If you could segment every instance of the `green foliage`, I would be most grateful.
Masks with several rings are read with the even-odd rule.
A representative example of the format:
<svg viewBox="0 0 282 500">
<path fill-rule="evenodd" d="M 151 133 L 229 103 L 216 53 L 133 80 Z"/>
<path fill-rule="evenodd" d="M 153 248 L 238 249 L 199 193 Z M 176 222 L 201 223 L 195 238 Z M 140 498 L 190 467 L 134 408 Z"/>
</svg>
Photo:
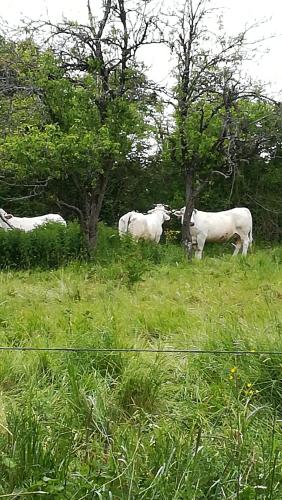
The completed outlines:
<svg viewBox="0 0 282 500">
<path fill-rule="evenodd" d="M 19 88 L 37 89 L 39 93 L 19 91 L 12 95 L 1 95 L 0 119 L 4 131 L 0 143 L 1 173 L 0 194 L 3 198 L 17 198 L 30 192 L 28 185 L 36 180 L 49 179 L 48 186 L 40 196 L 25 200 L 14 200 L 12 209 L 22 215 L 31 215 L 36 212 L 52 211 L 58 198 L 78 207 L 86 206 L 85 200 L 97 185 L 100 176 L 111 164 L 111 171 L 101 215 L 106 223 L 114 225 L 122 214 L 132 209 L 143 211 L 158 202 L 168 203 L 174 208 L 179 208 L 185 203 L 184 175 L 181 169 L 180 126 L 178 113 L 174 115 L 175 127 L 168 132 L 163 130 L 167 118 L 160 102 L 147 99 L 127 99 L 119 95 L 108 101 L 102 117 L 96 98 L 101 96 L 101 89 L 95 76 L 97 69 L 91 68 L 75 83 L 66 77 L 53 51 L 41 51 L 30 39 L 15 43 L 2 40 L 0 48 L 0 66 L 4 69 L 8 67 Z M 281 182 L 280 145 L 281 115 L 272 104 L 246 98 L 237 100 L 231 111 L 233 121 L 236 126 L 236 175 L 226 179 L 219 175 L 213 175 L 197 199 L 197 208 L 211 211 L 228 209 L 234 206 L 248 206 L 253 213 L 255 238 L 279 240 L 281 236 L 281 205 L 280 200 Z M 220 105 L 220 98 L 214 94 L 212 100 L 201 98 L 192 105 L 185 126 L 186 139 L 189 146 L 188 161 L 196 161 L 199 172 L 198 186 L 212 170 L 221 171 L 226 169 L 223 151 L 215 147 L 222 132 L 224 117 L 222 109 L 213 115 L 214 106 Z M 130 93 L 145 81 L 145 75 L 133 68 L 128 68 L 126 78 Z M 158 150 L 152 153 L 148 148 L 148 137 L 157 141 Z M 111 76 L 110 83 L 114 91 L 119 80 L 117 74 Z M 202 117 L 209 124 L 201 132 L 199 127 Z M 159 126 L 153 126 L 151 116 L 159 120 Z M 260 157 L 261 153 L 270 155 L 269 159 Z M 172 231 L 178 229 L 171 220 Z M 66 216 L 74 215 L 67 211 Z"/>
<path fill-rule="evenodd" d="M 19 230 L 0 231 L 0 265 L 1 269 L 9 268 L 16 269 L 25 269 L 37 267 L 42 269 L 59 267 L 75 259 L 81 259 L 86 258 L 86 247 L 79 226 L 75 223 L 69 223 L 67 227 L 51 223 L 27 233 Z"/>
<path fill-rule="evenodd" d="M 129 235 L 121 239 L 118 234 L 117 230 L 100 223 L 98 244 L 95 252 L 90 255 L 87 250 L 84 238 L 77 223 L 68 223 L 67 227 L 50 223 L 27 233 L 19 230 L 0 231 L 0 269 L 29 269 L 33 268 L 50 269 L 59 267 L 77 259 L 81 262 L 90 258 L 93 263 L 95 275 L 100 275 L 101 279 L 107 279 L 116 280 L 130 288 L 136 283 L 143 280 L 145 273 L 166 258 L 166 249 L 154 243 L 146 241 L 134 241 Z M 177 256 L 180 249 L 176 249 Z"/>
<path fill-rule="evenodd" d="M 106 161 L 121 162 L 130 151 L 133 143 L 144 137 L 148 128 L 144 122 L 145 103 L 131 102 L 121 96 L 105 101 L 104 115 L 102 116 L 95 97 L 100 95 L 100 89 L 95 75 L 89 71 L 79 78 L 76 86 L 62 71 L 60 62 L 50 50 L 42 51 L 30 40 L 16 43 L 2 43 L 2 63 L 4 67 L 9 60 L 9 70 L 14 70 L 17 77 L 18 91 L 16 86 L 12 97 L 13 103 L 12 110 L 9 98 L 1 97 L 2 106 L 0 116 L 4 126 L 8 119 L 9 125 L 0 143 L 1 168 L 20 178 L 29 178 L 38 179 L 43 175 L 63 180 L 72 179 L 72 175 L 76 175 L 81 186 L 94 187 L 98 174 L 104 171 Z M 138 82 L 136 70 L 132 76 L 132 82 Z"/>
</svg>

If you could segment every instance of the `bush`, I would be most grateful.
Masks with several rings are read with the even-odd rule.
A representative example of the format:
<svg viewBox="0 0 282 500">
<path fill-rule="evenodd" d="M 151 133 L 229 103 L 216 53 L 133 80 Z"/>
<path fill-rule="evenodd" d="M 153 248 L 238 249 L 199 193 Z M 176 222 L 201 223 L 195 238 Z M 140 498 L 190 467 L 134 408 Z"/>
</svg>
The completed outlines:
<svg viewBox="0 0 282 500">
<path fill-rule="evenodd" d="M 78 258 L 82 259 L 87 257 L 87 251 L 83 236 L 77 223 L 71 223 L 65 227 L 61 225 L 51 223 L 27 233 L 18 230 L 8 231 L 0 231 L 0 268 L 26 269 L 36 267 L 45 269 L 58 267 Z"/>
<path fill-rule="evenodd" d="M 99 275 L 104 277 L 106 280 L 111 279 L 117 280 L 131 288 L 138 282 L 142 281 L 145 273 L 151 269 L 155 265 L 161 263 L 163 251 L 162 246 L 150 241 L 135 241 L 130 235 L 126 235 L 120 238 L 116 229 L 105 226 L 102 222 L 99 226 L 98 244 L 93 256 L 93 259 L 98 266 L 94 269 Z"/>
<path fill-rule="evenodd" d="M 19 230 L 7 231 L 0 230 L 0 269 L 24 269 L 35 268 L 46 269 L 57 268 L 74 260 L 86 260 L 89 256 L 87 246 L 78 224 L 73 222 L 65 227 L 59 224 L 50 223 L 27 233 Z M 107 278 L 117 278 L 130 287 L 142 279 L 145 272 L 168 257 L 167 251 L 168 243 L 164 245 L 158 245 L 154 242 L 142 240 L 138 242 L 127 236 L 120 238 L 116 229 L 99 222 L 97 247 L 91 257 L 94 263 L 108 269 Z M 180 245 L 176 251 L 176 245 L 171 245 L 171 261 L 179 260 Z"/>
<path fill-rule="evenodd" d="M 95 260 L 101 264 L 105 263 L 105 264 L 122 259 L 122 260 L 126 261 L 134 256 L 140 260 L 148 260 L 155 264 L 160 263 L 161 257 L 161 245 L 158 245 L 154 242 L 142 240 L 136 241 L 130 235 L 126 235 L 120 238 L 116 229 L 107 226 L 100 222 L 99 226 L 98 241 L 97 248 L 94 255 Z"/>
</svg>

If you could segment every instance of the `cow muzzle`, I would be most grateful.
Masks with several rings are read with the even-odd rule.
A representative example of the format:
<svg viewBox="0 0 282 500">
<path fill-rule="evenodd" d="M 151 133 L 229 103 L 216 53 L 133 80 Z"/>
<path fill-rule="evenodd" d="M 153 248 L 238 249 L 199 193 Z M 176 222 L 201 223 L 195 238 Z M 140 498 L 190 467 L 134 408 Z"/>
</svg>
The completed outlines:
<svg viewBox="0 0 282 500">
<path fill-rule="evenodd" d="M 182 215 L 183 215 L 181 211 L 175 210 L 171 210 L 171 214 L 177 217 L 178 218 L 182 217 Z"/>
</svg>

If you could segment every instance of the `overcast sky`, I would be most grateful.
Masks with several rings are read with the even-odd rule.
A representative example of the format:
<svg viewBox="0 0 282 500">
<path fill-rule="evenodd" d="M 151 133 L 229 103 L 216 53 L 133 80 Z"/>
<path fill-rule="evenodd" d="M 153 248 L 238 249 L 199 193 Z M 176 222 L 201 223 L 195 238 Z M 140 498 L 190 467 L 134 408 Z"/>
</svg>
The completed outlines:
<svg viewBox="0 0 282 500">
<path fill-rule="evenodd" d="M 247 25 L 252 24 L 256 21 L 265 21 L 253 33 L 253 39 L 266 38 L 254 60 L 246 63 L 247 68 L 252 77 L 267 82 L 268 92 L 277 98 L 282 98 L 282 66 L 281 62 L 282 42 L 282 2 L 275 0 L 262 1 L 258 0 L 212 0 L 215 6 L 224 8 L 224 25 L 227 33 L 233 34 L 243 29 Z M 11 24 L 15 25 L 19 24 L 21 19 L 26 18 L 33 19 L 48 18 L 53 21 L 60 21 L 63 15 L 69 19 L 86 22 L 86 0 L 6 0 L 0 3 L 0 16 Z M 151 67 L 150 76 L 155 80 L 165 82 L 170 72 L 169 55 L 166 49 L 154 46 L 154 48 L 146 51 L 146 63 Z M 174 0 L 163 0 L 168 6 L 173 7 Z M 92 0 L 93 12 L 95 8 L 95 4 L 100 4 L 100 0 Z"/>
</svg>

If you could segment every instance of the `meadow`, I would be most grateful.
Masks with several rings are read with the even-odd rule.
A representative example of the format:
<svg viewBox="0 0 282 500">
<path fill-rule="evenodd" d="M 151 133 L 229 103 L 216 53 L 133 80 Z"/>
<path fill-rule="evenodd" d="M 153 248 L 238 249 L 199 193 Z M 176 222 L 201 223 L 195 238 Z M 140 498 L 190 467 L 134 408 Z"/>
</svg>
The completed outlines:
<svg viewBox="0 0 282 500">
<path fill-rule="evenodd" d="M 96 352 L 16 352 L 1 351 L 0 356 L 0 498 L 103 499 L 282 499 L 282 356 L 265 354 L 238 355 Z M 75 261 L 49 269 L 36 268 L 21 270 L 8 267 L 0 272 L 0 346 L 131 348 L 282 351 L 282 292 L 282 246 L 255 248 L 247 258 L 231 258 L 231 246 L 208 248 L 203 261 L 187 263 L 178 244 L 168 243 L 159 246 L 125 240 L 121 244 L 115 232 L 103 231 L 95 258 L 91 262 Z"/>
</svg>

